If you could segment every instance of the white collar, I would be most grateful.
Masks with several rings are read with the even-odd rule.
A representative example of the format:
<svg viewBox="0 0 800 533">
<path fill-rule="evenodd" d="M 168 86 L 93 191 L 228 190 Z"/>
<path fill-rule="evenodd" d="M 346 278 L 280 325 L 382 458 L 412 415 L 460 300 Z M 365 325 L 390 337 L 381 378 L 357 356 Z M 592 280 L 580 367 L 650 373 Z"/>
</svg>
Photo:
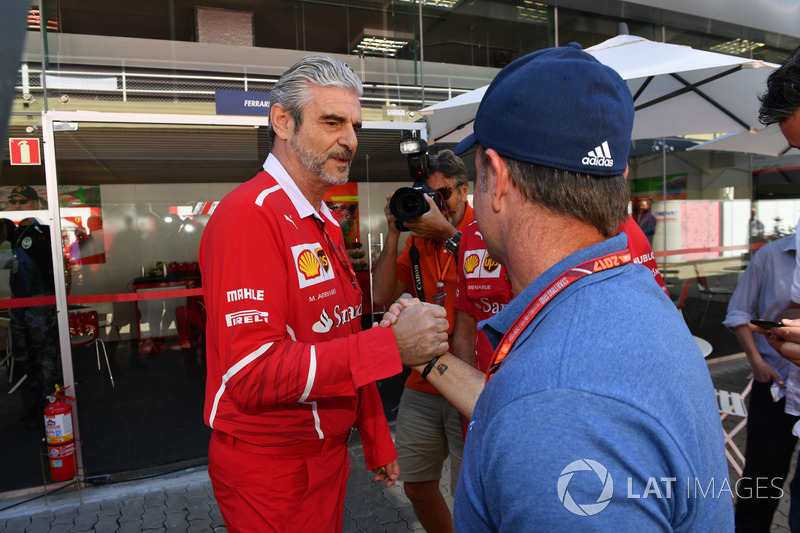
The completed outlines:
<svg viewBox="0 0 800 533">
<path fill-rule="evenodd" d="M 320 205 L 318 212 L 301 192 L 294 181 L 290 176 L 279 160 L 270 152 L 262 168 L 273 177 L 281 188 L 283 189 L 293 204 L 297 211 L 299 216 L 303 218 L 313 215 L 325 222 L 320 213 L 328 220 L 339 226 L 338 222 L 332 214 L 324 201 Z"/>
</svg>

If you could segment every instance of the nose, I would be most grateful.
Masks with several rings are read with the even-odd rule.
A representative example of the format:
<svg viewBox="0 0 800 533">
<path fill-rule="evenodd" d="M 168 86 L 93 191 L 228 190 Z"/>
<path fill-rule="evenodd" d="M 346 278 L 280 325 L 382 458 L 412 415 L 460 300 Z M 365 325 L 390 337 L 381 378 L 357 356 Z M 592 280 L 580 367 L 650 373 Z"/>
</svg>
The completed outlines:
<svg viewBox="0 0 800 533">
<path fill-rule="evenodd" d="M 341 136 L 339 140 L 339 144 L 343 147 L 349 150 L 354 153 L 356 150 L 358 144 L 357 133 L 355 127 L 351 124 L 347 124 L 343 131 Z"/>
</svg>

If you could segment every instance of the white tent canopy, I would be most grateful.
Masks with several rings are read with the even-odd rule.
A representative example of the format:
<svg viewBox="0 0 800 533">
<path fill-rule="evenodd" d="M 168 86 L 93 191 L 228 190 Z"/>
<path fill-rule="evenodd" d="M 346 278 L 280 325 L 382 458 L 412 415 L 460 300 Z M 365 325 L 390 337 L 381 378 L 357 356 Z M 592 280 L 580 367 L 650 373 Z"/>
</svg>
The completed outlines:
<svg viewBox="0 0 800 533">
<path fill-rule="evenodd" d="M 632 139 L 656 138 L 680 135 L 745 131 L 758 127 L 758 95 L 766 86 L 766 78 L 777 65 L 723 54 L 693 49 L 689 47 L 655 42 L 636 36 L 620 35 L 585 50 L 603 63 L 615 69 L 628 84 L 633 96 L 636 110 Z M 483 87 L 420 111 L 428 123 L 429 143 L 458 142 L 470 133 L 477 108 L 487 87 Z"/>
<path fill-rule="evenodd" d="M 757 131 L 750 131 L 735 133 L 731 133 L 692 147 L 688 150 L 708 150 L 747 153 L 770 156 L 800 155 L 800 150 L 790 146 L 777 125 L 772 125 Z"/>
</svg>

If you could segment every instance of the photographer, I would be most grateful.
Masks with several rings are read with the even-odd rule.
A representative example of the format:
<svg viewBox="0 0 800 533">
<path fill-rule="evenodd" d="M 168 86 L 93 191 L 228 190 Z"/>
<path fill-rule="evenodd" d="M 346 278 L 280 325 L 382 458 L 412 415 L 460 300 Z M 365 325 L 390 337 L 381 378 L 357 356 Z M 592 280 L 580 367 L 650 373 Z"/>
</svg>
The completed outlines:
<svg viewBox="0 0 800 533">
<path fill-rule="evenodd" d="M 404 222 L 410 233 L 405 247 L 398 257 L 398 244 L 401 233 L 389 205 L 392 195 L 388 196 L 385 212 L 388 223 L 388 233 L 383 250 L 374 267 L 374 300 L 377 305 L 390 305 L 405 292 L 409 292 L 421 300 L 445 306 L 449 323 L 448 341 L 452 334 L 455 315 L 454 304 L 457 282 L 458 241 L 462 230 L 474 219 L 473 209 L 467 204 L 468 179 L 466 165 L 449 149 L 429 158 L 430 173 L 424 183 L 440 195 L 441 210 L 430 195 L 423 196 L 430 208 L 416 220 Z M 453 531 L 452 517 L 439 488 L 442 465 L 449 452 L 451 459 L 451 491 L 455 493 L 463 449 L 461 415 L 416 371 L 412 371 L 406 382 L 397 417 L 396 444 L 404 489 L 423 527 L 428 531 Z M 420 272 L 421 284 L 414 284 L 414 271 Z"/>
</svg>

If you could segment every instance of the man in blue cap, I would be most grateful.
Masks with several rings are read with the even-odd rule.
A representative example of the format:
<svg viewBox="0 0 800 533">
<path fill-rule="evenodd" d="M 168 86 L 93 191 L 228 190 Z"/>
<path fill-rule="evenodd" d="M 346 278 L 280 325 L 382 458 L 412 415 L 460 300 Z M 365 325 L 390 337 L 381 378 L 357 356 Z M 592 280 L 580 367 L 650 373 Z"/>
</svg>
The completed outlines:
<svg viewBox="0 0 800 533">
<path fill-rule="evenodd" d="M 581 50 L 578 44 L 531 53 L 505 67 L 489 86 L 476 115 L 473 134 L 455 149 L 460 154 L 476 146 L 475 162 L 478 175 L 474 199 L 476 215 L 490 255 L 507 267 L 516 298 L 495 317 L 479 323 L 495 348 L 493 364 L 485 376 L 448 353 L 429 361 L 405 357 L 403 363 L 421 371 L 459 409 L 475 405 L 468 429 L 454 512 L 457 531 L 730 531 L 733 527 L 732 496 L 716 399 L 705 362 L 682 317 L 643 265 L 632 264 L 625 234 L 618 234 L 619 223 L 626 218 L 629 193 L 625 177 L 634 110 L 630 91 L 618 74 Z M 392 313 L 403 313 L 403 304 L 395 304 Z"/>
</svg>

